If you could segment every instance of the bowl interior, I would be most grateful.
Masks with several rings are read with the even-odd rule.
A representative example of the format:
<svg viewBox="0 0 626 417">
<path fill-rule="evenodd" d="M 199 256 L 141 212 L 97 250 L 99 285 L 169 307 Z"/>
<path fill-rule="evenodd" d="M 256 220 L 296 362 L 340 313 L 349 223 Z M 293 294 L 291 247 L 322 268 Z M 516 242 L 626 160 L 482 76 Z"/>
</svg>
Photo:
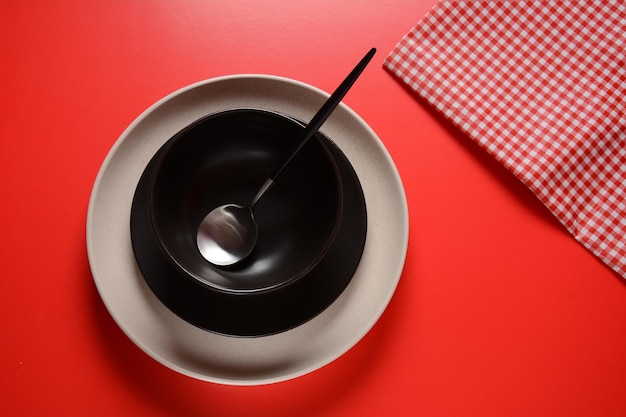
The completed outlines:
<svg viewBox="0 0 626 417">
<path fill-rule="evenodd" d="M 157 241 L 163 253 L 185 276 L 219 291 L 234 292 L 266 291 L 282 286 L 304 275 L 322 259 L 333 240 L 341 219 L 342 205 L 342 188 L 336 163 L 323 143 L 317 136 L 309 141 L 270 189 L 255 206 L 254 213 L 259 229 L 259 237 L 254 250 L 246 259 L 230 267 L 218 267 L 206 261 L 197 248 L 196 234 L 201 221 L 214 208 L 227 203 L 248 205 L 258 190 L 274 169 L 294 148 L 303 128 L 294 121 L 277 113 L 254 109 L 235 109 L 212 114 L 197 121 L 179 132 L 166 143 L 158 155 L 150 181 L 149 205 L 151 224 Z"/>
</svg>

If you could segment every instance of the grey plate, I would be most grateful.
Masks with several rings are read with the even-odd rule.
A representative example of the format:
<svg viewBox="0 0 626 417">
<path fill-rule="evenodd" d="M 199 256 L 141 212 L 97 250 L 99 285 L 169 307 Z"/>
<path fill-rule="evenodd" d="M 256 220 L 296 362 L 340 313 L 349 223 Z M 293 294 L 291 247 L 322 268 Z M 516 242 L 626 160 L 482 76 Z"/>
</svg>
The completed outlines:
<svg viewBox="0 0 626 417">
<path fill-rule="evenodd" d="M 322 129 L 347 156 L 361 181 L 368 214 L 368 230 L 362 259 L 349 286 L 331 306 L 309 322 L 283 333 L 259 338 L 237 338 L 206 332 L 186 322 L 167 309 L 150 290 L 138 269 L 132 250 L 129 223 L 133 194 L 142 172 L 154 154 L 168 138 L 185 126 L 210 112 L 239 107 L 255 107 L 283 112 L 308 121 L 328 96 L 325 92 L 297 81 L 268 75 L 237 75 L 211 79 L 180 89 L 157 102 L 137 118 L 118 139 L 104 161 L 94 184 L 87 216 L 87 247 L 92 274 L 100 295 L 116 323 L 135 344 L 154 359 L 173 370 L 197 379 L 232 385 L 253 385 L 284 381 L 314 371 L 342 355 L 359 341 L 379 319 L 395 290 L 403 268 L 408 242 L 408 210 L 403 187 L 394 163 L 379 138 L 356 113 L 343 104 L 338 107 Z"/>
</svg>

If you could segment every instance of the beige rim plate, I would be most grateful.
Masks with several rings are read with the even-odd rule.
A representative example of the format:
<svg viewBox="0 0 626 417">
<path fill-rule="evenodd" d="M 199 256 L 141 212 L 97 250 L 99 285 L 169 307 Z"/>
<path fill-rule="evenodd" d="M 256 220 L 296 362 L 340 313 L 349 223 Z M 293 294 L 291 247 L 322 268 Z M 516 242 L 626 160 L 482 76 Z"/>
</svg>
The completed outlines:
<svg viewBox="0 0 626 417">
<path fill-rule="evenodd" d="M 394 164 L 383 144 L 373 131 L 354 111 L 341 103 L 322 128 L 350 160 L 362 184 L 368 212 L 368 229 L 363 257 L 349 286 L 331 306 L 312 320 L 292 330 L 272 336 L 253 338 L 228 337 L 204 331 L 182 320 L 163 305 L 150 290 L 138 269 L 132 250 L 129 225 L 130 209 L 135 188 L 146 165 L 161 145 L 180 129 L 206 114 L 235 107 L 254 107 L 283 112 L 308 121 L 328 96 L 325 92 L 297 81 L 268 75 L 237 75 L 211 79 L 182 88 L 157 102 L 137 118 L 118 139 L 105 159 L 94 184 L 87 215 L 87 243 L 90 266 L 99 293 L 112 317 L 129 338 L 148 355 L 169 368 L 197 379 L 230 385 L 253 385 L 283 381 L 309 373 L 336 359 L 352 347 L 372 328 L 390 301 L 401 275 L 408 243 L 408 211 L 403 186 Z"/>
</svg>

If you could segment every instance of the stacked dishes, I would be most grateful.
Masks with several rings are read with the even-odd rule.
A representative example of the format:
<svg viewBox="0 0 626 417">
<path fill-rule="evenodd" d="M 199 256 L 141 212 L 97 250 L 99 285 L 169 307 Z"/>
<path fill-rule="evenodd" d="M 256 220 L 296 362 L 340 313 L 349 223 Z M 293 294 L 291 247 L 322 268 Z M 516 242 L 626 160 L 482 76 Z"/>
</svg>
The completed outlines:
<svg viewBox="0 0 626 417">
<path fill-rule="evenodd" d="M 281 178 L 255 207 L 260 236 L 252 253 L 243 261 L 229 267 L 215 266 L 203 258 L 196 244 L 196 233 L 204 216 L 214 208 L 230 202 L 245 206 L 281 159 L 289 153 L 303 128 L 301 123 L 279 113 L 255 109 L 238 109 L 219 112 L 204 117 L 181 130 L 165 143 L 148 165 L 136 190 L 131 213 L 131 234 L 135 256 L 145 279 L 159 299 L 180 317 L 206 330 L 233 336 L 261 336 L 288 330 L 312 318 L 328 306 L 348 284 L 360 259 L 366 236 L 366 216 L 365 203 L 358 179 L 344 155 L 331 141 L 320 133 L 305 146 Z"/>
<path fill-rule="evenodd" d="M 370 128 L 345 105 L 340 105 L 319 132 L 255 208 L 260 235 L 257 247 L 247 260 L 230 267 L 215 267 L 202 258 L 195 244 L 195 234 L 202 217 L 216 205 L 233 202 L 245 205 L 297 137 L 297 133 L 327 97 L 325 93 L 307 85 L 280 77 L 245 75 L 213 79 L 184 88 L 159 101 L 139 117 L 116 142 L 98 174 L 90 202 L 87 225 L 87 246 L 94 280 L 105 305 L 122 330 L 149 355 L 174 370 L 199 379 L 228 384 L 245 385 L 275 382 L 306 374 L 337 358 L 362 338 L 382 314 L 395 289 L 403 267 L 408 237 L 408 214 L 400 177 L 383 145 Z"/>
</svg>

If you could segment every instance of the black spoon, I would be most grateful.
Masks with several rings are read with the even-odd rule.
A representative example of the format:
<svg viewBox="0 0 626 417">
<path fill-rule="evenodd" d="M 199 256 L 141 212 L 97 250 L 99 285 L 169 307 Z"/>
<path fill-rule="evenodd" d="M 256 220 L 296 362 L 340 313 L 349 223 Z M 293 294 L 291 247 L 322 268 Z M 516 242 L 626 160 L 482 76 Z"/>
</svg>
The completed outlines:
<svg viewBox="0 0 626 417">
<path fill-rule="evenodd" d="M 223 205 L 212 210 L 202 221 L 197 233 L 197 245 L 203 257 L 213 264 L 220 266 L 227 266 L 232 265 L 244 259 L 252 252 L 258 237 L 258 229 L 253 212 L 254 206 L 258 201 L 271 187 L 276 180 L 297 154 L 308 141 L 318 130 L 338 105 L 360 75 L 377 50 L 373 47 L 363 58 L 323 105 L 304 130 L 300 142 L 296 148 L 274 171 L 264 183 L 250 203 L 246 206 L 231 204 Z"/>
</svg>

